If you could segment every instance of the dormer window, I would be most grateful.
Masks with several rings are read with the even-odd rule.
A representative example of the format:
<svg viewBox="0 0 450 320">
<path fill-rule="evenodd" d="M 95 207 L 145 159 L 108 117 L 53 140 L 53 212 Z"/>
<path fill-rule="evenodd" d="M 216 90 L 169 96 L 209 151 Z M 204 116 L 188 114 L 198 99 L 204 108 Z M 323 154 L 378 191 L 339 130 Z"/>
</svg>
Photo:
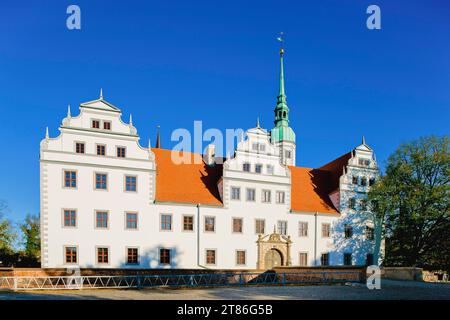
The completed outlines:
<svg viewBox="0 0 450 320">
<path fill-rule="evenodd" d="M 250 163 L 244 163 L 243 166 L 243 171 L 246 172 L 250 172 Z"/>
<path fill-rule="evenodd" d="M 92 120 L 91 127 L 95 129 L 99 129 L 100 127 L 100 121 L 98 120 Z"/>
<path fill-rule="evenodd" d="M 262 165 L 260 164 L 256 164 L 255 167 L 255 173 L 260 173 L 258 174 L 262 173 Z"/>
<path fill-rule="evenodd" d="M 368 159 L 359 158 L 358 160 L 358 164 L 361 166 L 369 166 L 370 164 L 370 160 Z"/>
<path fill-rule="evenodd" d="M 265 152 L 265 146 L 264 144 L 255 142 L 255 143 L 252 144 L 252 150 L 255 151 Z"/>
<path fill-rule="evenodd" d="M 111 130 L 111 122 L 109 121 L 104 121 L 103 124 L 103 129 L 106 130 Z"/>
</svg>

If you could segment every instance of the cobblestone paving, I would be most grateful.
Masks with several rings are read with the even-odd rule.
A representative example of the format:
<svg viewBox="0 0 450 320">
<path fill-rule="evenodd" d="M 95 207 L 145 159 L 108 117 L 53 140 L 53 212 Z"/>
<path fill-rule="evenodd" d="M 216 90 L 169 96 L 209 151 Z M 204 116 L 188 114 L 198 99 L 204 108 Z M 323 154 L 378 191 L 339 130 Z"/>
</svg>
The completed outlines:
<svg viewBox="0 0 450 320">
<path fill-rule="evenodd" d="M 308 300 L 327 299 L 356 300 L 367 299 L 371 300 L 400 299 L 445 299 L 450 300 L 450 284 L 440 284 L 417 282 L 382 280 L 381 290 L 368 290 L 363 284 L 349 285 L 295 286 L 277 287 L 273 286 L 261 287 L 222 288 L 208 289 L 175 289 L 109 290 L 44 291 L 22 292 L 0 292 L 0 300 L 13 299 L 23 300 L 44 299 L 60 300 L 73 299 L 121 299 L 144 300 L 179 299 L 196 300 L 219 299 L 295 299 Z"/>
</svg>

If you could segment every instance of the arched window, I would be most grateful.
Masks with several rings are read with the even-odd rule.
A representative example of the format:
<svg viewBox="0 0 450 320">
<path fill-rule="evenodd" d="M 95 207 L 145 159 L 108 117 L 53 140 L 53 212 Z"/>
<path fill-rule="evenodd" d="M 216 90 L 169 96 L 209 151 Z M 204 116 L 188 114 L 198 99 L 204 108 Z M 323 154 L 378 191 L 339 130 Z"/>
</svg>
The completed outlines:
<svg viewBox="0 0 450 320">
<path fill-rule="evenodd" d="M 286 111 L 284 111 L 283 114 L 283 118 L 286 118 Z"/>
</svg>

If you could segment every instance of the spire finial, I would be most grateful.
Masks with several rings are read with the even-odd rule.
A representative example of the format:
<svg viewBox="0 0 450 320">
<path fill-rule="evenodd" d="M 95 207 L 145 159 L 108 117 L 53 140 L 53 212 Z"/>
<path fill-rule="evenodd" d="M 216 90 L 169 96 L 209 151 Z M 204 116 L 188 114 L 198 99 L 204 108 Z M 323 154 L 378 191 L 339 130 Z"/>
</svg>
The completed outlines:
<svg viewBox="0 0 450 320">
<path fill-rule="evenodd" d="M 362 144 L 365 145 L 366 144 L 364 134 L 362 137 Z"/>
<path fill-rule="evenodd" d="M 283 45 L 285 40 L 284 39 L 282 31 L 277 39 L 280 43 L 280 65 L 279 86 L 279 90 L 277 98 L 277 104 L 275 108 L 275 119 L 274 123 L 276 127 L 285 126 L 287 127 L 289 124 L 289 109 L 287 105 L 286 97 L 285 93 L 284 74 L 284 61 L 283 63 L 284 50 Z"/>
<path fill-rule="evenodd" d="M 68 118 L 71 118 L 71 113 L 70 104 L 68 104 L 68 108 L 67 115 Z"/>
<path fill-rule="evenodd" d="M 277 41 L 281 42 L 280 43 L 280 48 L 279 53 L 280 51 L 280 56 L 282 57 L 284 53 L 284 34 L 285 33 L 281 32 L 279 33 L 279 37 L 277 37 Z"/>
<path fill-rule="evenodd" d="M 149 137 L 148 142 L 148 149 L 151 150 L 151 141 Z"/>
<path fill-rule="evenodd" d="M 157 133 L 156 144 L 155 148 L 161 148 L 160 133 L 160 125 L 157 125 Z"/>
<path fill-rule="evenodd" d="M 49 132 L 48 127 L 47 125 L 45 135 L 45 139 L 48 140 L 49 138 Z"/>
<path fill-rule="evenodd" d="M 284 46 L 284 41 L 283 32 L 280 32 L 280 36 L 276 39 L 280 42 L 280 71 L 279 90 L 279 97 L 282 96 L 284 97 L 285 95 L 284 82 L 284 68 L 283 64 Z"/>
<path fill-rule="evenodd" d="M 102 100 L 103 98 L 103 92 L 101 87 L 100 89 L 100 97 L 98 98 Z"/>
<path fill-rule="evenodd" d="M 132 126 L 133 125 L 132 120 L 132 114 L 130 113 L 129 121 L 129 125 Z"/>
<path fill-rule="evenodd" d="M 260 120 L 259 115 L 257 118 L 257 122 L 256 127 L 259 128 L 260 128 Z"/>
</svg>

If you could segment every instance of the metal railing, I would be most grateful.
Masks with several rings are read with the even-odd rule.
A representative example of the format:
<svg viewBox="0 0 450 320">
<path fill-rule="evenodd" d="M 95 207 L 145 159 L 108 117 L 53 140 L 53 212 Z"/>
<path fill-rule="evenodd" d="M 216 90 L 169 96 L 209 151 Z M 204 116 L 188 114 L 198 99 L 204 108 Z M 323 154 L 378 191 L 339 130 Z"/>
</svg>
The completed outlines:
<svg viewBox="0 0 450 320">
<path fill-rule="evenodd" d="M 80 275 L 76 276 L 28 276 L 0 277 L 0 289 L 19 290 L 35 290 L 80 289 L 135 288 L 176 287 L 206 287 L 229 286 L 274 285 L 293 285 L 323 283 L 331 283 L 362 282 L 362 277 L 361 272 L 357 271 L 324 272 L 318 271 L 316 272 L 297 272 L 275 273 L 271 272 L 259 273 L 216 273 L 173 275 L 112 275 L 84 276 Z"/>
</svg>

